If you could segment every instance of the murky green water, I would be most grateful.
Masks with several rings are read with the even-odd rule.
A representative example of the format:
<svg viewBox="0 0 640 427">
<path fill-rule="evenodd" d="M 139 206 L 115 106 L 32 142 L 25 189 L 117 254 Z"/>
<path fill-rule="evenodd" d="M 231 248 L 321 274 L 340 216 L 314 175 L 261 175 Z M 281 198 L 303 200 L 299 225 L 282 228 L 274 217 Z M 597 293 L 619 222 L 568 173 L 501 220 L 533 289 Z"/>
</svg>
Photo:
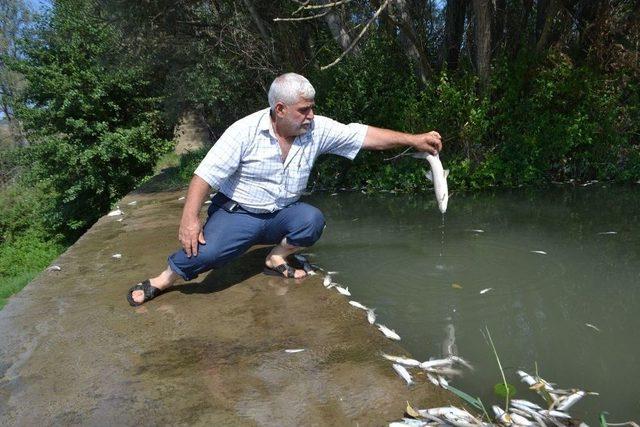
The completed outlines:
<svg viewBox="0 0 640 427">
<path fill-rule="evenodd" d="M 536 362 L 541 376 L 563 388 L 577 387 L 599 392 L 601 396 L 588 396 L 571 409 L 572 414 L 596 425 L 599 411 L 608 410 L 610 422 L 640 419 L 640 186 L 617 187 L 598 184 L 587 187 L 558 187 L 537 191 L 513 191 L 471 196 L 452 195 L 444 221 L 437 209 L 432 194 L 413 196 L 386 194 L 369 196 L 358 193 L 316 194 L 307 199 L 324 211 L 328 225 L 320 242 L 312 249 L 318 264 L 341 273 L 334 279 L 349 286 L 353 299 L 375 308 L 380 321 L 400 333 L 403 346 L 420 360 L 441 356 L 446 327 L 454 326 L 457 352 L 475 365 L 477 369 L 450 383 L 490 404 L 501 402 L 491 391 L 500 378 L 495 359 L 481 331 L 487 326 L 493 337 L 509 382 L 517 386 L 518 396 L 540 402 L 519 380 L 514 372 L 519 368 L 534 374 Z"/>
</svg>

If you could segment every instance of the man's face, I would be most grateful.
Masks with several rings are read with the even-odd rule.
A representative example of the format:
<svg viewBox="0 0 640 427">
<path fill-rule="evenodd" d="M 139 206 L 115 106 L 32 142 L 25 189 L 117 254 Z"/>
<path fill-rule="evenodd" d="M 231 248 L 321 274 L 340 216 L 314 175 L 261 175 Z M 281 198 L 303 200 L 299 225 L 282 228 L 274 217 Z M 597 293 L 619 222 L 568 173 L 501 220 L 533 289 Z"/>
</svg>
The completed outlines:
<svg viewBox="0 0 640 427">
<path fill-rule="evenodd" d="M 306 133 L 309 129 L 314 118 L 314 112 L 315 104 L 313 99 L 310 100 L 301 98 L 297 103 L 288 105 L 282 104 L 279 115 L 282 119 L 284 125 L 288 136 L 297 136 Z"/>
</svg>

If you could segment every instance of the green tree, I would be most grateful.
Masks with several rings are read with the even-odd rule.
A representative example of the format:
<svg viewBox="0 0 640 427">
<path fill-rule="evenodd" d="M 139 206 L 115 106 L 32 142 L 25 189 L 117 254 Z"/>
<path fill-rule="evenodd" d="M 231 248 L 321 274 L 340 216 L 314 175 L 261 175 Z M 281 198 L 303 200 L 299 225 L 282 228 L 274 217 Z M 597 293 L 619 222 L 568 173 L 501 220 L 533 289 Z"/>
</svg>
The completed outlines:
<svg viewBox="0 0 640 427">
<path fill-rule="evenodd" d="M 60 231 L 68 237 L 75 238 L 108 210 L 113 203 L 133 188 L 138 180 L 150 173 L 158 157 L 169 148 L 169 142 L 164 137 L 158 110 L 161 100 L 149 83 L 152 71 L 128 56 L 120 34 L 108 23 L 93 2 L 80 0 L 63 0 L 55 2 L 52 10 L 36 27 L 35 34 L 26 40 L 25 59 L 14 64 L 14 68 L 25 76 L 26 82 L 23 103 L 18 113 L 28 131 L 28 138 L 32 143 L 25 157 L 30 169 L 27 179 L 49 189 L 48 197 L 53 198 L 55 207 L 43 213 L 52 230 Z"/>
</svg>

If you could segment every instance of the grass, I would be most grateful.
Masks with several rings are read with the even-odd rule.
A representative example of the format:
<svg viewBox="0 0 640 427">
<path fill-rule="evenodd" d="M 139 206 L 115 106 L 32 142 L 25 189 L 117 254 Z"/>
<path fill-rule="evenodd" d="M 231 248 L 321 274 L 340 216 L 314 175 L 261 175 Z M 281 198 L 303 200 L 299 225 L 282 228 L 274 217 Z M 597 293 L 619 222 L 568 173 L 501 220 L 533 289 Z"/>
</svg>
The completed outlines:
<svg viewBox="0 0 640 427">
<path fill-rule="evenodd" d="M 0 310 L 4 307 L 11 296 L 17 293 L 22 289 L 42 271 L 40 270 L 34 270 L 30 271 L 27 271 L 11 277 L 6 277 L 0 278 Z"/>
</svg>

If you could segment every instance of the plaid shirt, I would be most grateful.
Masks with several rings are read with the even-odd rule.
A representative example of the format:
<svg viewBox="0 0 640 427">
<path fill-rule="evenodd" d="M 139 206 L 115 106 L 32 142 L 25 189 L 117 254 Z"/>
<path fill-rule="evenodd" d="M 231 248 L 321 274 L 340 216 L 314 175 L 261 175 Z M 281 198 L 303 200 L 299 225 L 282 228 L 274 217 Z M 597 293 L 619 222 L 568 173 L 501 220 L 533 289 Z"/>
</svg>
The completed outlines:
<svg viewBox="0 0 640 427">
<path fill-rule="evenodd" d="M 274 212 L 298 200 L 305 189 L 315 159 L 322 154 L 329 153 L 343 156 L 352 160 L 362 147 L 368 126 L 354 123 L 346 125 L 322 116 L 315 116 L 312 125 L 306 133 L 296 137 L 284 162 L 281 159 L 281 149 L 272 128 L 268 108 L 252 114 L 232 124 L 217 141 L 194 172 L 213 187 L 238 203 L 246 210 L 256 213 Z"/>
</svg>

